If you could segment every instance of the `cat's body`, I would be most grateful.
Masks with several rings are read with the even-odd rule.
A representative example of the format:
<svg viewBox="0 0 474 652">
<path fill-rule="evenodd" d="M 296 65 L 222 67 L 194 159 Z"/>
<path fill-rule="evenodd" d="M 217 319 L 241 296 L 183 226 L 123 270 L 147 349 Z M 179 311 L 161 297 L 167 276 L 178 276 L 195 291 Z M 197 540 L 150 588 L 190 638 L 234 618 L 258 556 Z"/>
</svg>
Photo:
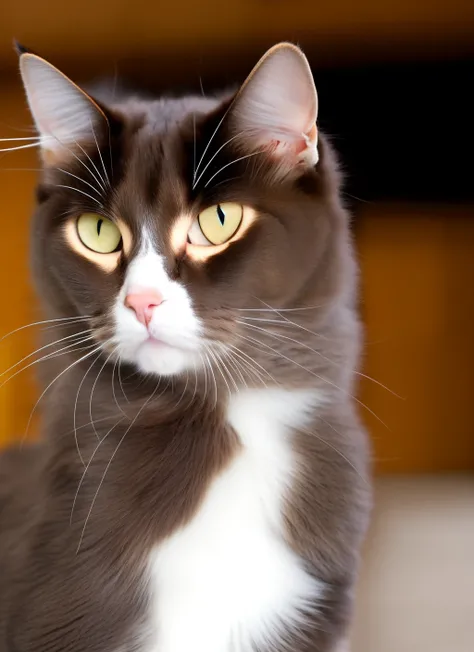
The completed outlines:
<svg viewBox="0 0 474 652">
<path fill-rule="evenodd" d="M 39 188 L 39 206 L 33 229 L 33 263 L 39 291 L 51 319 L 71 318 L 53 329 L 63 351 L 49 361 L 45 376 L 44 423 L 45 442 L 35 448 L 6 452 L 0 459 L 0 652 L 272 652 L 336 652 L 347 636 L 360 545 L 366 526 L 370 501 L 366 440 L 352 404 L 354 370 L 359 349 L 359 326 L 354 310 L 355 275 L 346 216 L 337 196 L 337 177 L 327 143 L 320 139 L 316 152 L 313 132 L 295 145 L 273 140 L 270 158 L 250 165 L 244 125 L 232 135 L 225 122 L 249 117 L 244 110 L 255 79 L 273 74 L 267 62 L 294 65 L 304 78 L 300 53 L 286 45 L 264 61 L 233 103 L 191 98 L 107 105 L 109 131 L 102 132 L 93 107 L 87 118 L 93 130 L 93 144 L 76 132 L 65 153 L 62 137 L 44 145 L 46 170 Z M 85 165 L 106 215 L 118 217 L 122 245 L 104 254 L 102 221 L 92 235 L 87 223 L 71 234 L 67 221 L 96 208 L 83 178 Z M 201 210 L 199 228 L 215 236 L 242 203 L 240 226 L 225 242 L 205 244 L 192 219 Z M 23 70 L 34 116 L 44 137 L 43 114 L 31 89 L 33 70 Z M 58 111 L 56 128 L 78 129 L 85 99 L 77 95 L 74 126 Z M 80 233 L 96 238 L 99 255 L 83 248 Z M 213 203 L 226 208 L 216 224 L 204 212 Z M 229 142 L 236 140 L 241 148 L 229 158 Z M 91 327 L 93 346 L 82 335 L 83 327 Z M 261 141 L 255 117 L 250 137 Z M 266 114 L 259 99 L 259 116 Z"/>
</svg>

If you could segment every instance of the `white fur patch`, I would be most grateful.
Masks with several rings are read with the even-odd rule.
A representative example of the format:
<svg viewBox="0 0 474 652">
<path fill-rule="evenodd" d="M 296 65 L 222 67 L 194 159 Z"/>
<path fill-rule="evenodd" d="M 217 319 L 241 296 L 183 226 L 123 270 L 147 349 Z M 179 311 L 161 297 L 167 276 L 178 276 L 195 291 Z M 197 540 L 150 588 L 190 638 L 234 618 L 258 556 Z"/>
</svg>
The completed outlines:
<svg viewBox="0 0 474 652">
<path fill-rule="evenodd" d="M 170 279 L 165 269 L 164 259 L 154 250 L 151 239 L 144 229 L 142 237 L 143 243 L 139 253 L 129 266 L 125 280 L 117 298 L 114 310 L 116 328 L 115 339 L 121 359 L 134 363 L 144 372 L 165 375 L 179 373 L 194 366 L 199 359 L 201 324 L 193 310 L 190 297 L 183 285 Z M 155 309 L 148 329 L 136 319 L 135 313 L 124 305 L 126 295 L 145 290 L 153 290 L 159 292 L 164 301 Z M 151 335 L 157 340 L 150 339 Z"/>
<path fill-rule="evenodd" d="M 306 573 L 300 560 L 287 544 L 283 538 L 282 501 L 291 484 L 295 469 L 290 440 L 290 427 L 307 425 L 310 411 L 320 403 L 322 397 L 307 391 L 292 392 L 276 389 L 245 390 L 231 399 L 227 417 L 242 441 L 242 450 L 228 468 L 214 481 L 199 511 L 190 523 L 159 546 L 151 556 L 149 582 L 152 600 L 150 617 L 151 639 L 146 652 L 250 652 L 253 644 L 262 644 L 284 636 L 286 628 L 297 625 L 303 616 L 302 610 L 315 607 L 325 588 Z"/>
</svg>

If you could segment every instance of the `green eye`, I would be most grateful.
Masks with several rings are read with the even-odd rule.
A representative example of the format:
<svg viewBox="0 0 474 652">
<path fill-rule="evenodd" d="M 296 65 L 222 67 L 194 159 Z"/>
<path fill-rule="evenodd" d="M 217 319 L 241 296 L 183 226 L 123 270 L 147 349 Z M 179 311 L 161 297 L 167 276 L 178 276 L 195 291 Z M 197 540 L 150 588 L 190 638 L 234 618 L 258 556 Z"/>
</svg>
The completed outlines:
<svg viewBox="0 0 474 652">
<path fill-rule="evenodd" d="M 211 206 L 200 213 L 197 219 L 193 224 L 189 232 L 188 236 L 191 243 L 197 245 L 218 245 L 223 244 L 229 240 L 237 231 L 242 221 L 243 213 L 243 208 L 240 204 L 228 202 Z"/>
<path fill-rule="evenodd" d="M 89 249 L 98 253 L 105 254 L 111 253 L 120 250 L 122 245 L 122 238 L 120 230 L 112 221 L 107 218 L 97 214 L 85 213 L 78 218 L 77 223 L 77 233 L 82 243 Z"/>
</svg>

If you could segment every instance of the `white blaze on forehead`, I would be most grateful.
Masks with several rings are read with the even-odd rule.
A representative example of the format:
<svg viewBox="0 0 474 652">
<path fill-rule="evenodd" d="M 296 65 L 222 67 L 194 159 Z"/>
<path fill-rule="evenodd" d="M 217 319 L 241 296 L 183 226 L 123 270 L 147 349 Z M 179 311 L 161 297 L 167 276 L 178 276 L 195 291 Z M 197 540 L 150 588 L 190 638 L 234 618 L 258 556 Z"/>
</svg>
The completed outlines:
<svg viewBox="0 0 474 652">
<path fill-rule="evenodd" d="M 152 239 L 146 228 L 142 229 L 141 246 L 137 255 L 128 266 L 124 284 L 122 291 L 124 295 L 142 290 L 149 289 L 158 290 L 166 299 L 165 294 L 171 282 L 165 268 L 165 258 L 157 253 Z"/>
</svg>

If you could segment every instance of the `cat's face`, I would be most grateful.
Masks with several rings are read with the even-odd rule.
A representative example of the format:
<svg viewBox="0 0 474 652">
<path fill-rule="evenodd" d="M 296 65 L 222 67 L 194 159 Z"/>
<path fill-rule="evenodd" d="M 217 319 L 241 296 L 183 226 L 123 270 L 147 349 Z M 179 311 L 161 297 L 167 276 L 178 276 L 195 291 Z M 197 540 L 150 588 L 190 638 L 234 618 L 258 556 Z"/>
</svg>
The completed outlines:
<svg viewBox="0 0 474 652">
<path fill-rule="evenodd" d="M 240 356 L 251 342 L 242 318 L 262 308 L 293 306 L 328 298 L 334 290 L 334 273 L 326 259 L 323 275 L 318 269 L 337 236 L 337 218 L 333 224 L 334 189 L 315 127 L 317 103 L 313 82 L 303 55 L 293 47 L 283 46 L 269 52 L 234 99 L 224 101 L 190 97 L 180 100 L 140 101 L 98 105 L 42 59 L 28 54 L 22 56 L 22 71 L 32 111 L 41 136 L 45 170 L 38 192 L 39 202 L 33 235 L 34 269 L 43 295 L 56 316 L 87 316 L 94 338 L 111 358 L 134 364 L 141 372 L 172 376 L 213 362 L 217 367 L 228 351 Z"/>
</svg>

